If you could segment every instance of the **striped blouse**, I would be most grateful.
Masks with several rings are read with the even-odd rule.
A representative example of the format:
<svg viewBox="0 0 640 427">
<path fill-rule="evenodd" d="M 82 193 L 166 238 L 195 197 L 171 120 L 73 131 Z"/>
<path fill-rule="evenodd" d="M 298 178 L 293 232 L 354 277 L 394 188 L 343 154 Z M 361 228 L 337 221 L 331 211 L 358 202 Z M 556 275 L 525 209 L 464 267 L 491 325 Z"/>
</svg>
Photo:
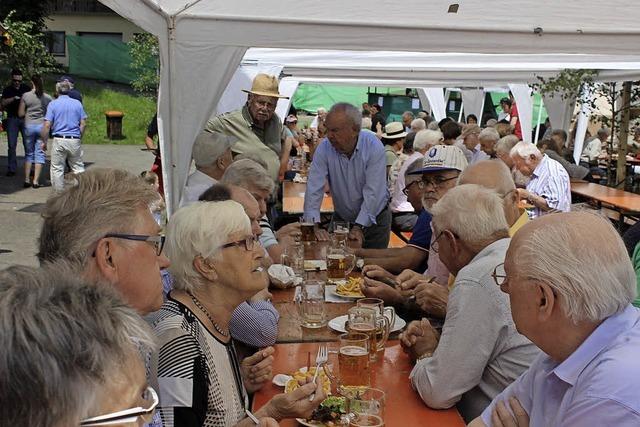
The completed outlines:
<svg viewBox="0 0 640 427">
<path fill-rule="evenodd" d="M 526 187 L 529 192 L 545 198 L 549 207 L 555 209 L 565 212 L 569 212 L 571 204 L 571 196 L 569 175 L 561 164 L 544 154 L 542 160 L 534 170 L 530 180 Z M 538 208 L 534 208 L 531 217 L 532 219 L 543 215 L 545 212 Z"/>
</svg>

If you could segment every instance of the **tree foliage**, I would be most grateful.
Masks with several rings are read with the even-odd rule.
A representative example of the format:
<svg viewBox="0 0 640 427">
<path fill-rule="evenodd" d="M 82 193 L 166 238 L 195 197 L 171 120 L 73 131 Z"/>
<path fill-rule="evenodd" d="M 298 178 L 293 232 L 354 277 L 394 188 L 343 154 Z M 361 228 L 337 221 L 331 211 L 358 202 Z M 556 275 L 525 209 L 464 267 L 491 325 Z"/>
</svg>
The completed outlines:
<svg viewBox="0 0 640 427">
<path fill-rule="evenodd" d="M 10 37 L 10 42 L 0 45 L 0 63 L 6 64 L 10 67 L 19 69 L 28 77 L 34 74 L 41 74 L 59 70 L 59 65 L 51 54 L 48 52 L 44 42 L 44 35 L 37 28 L 37 24 L 30 21 L 19 21 L 14 18 L 14 13 L 10 12 L 2 23 Z"/>
<path fill-rule="evenodd" d="M 40 33 L 44 26 L 44 19 L 50 14 L 53 0 L 2 0 L 0 3 L 0 21 L 4 21 L 11 13 L 13 21 L 30 22 L 33 24 L 31 28 L 32 34 Z"/>
<path fill-rule="evenodd" d="M 137 76 L 131 83 L 132 87 L 139 93 L 145 96 L 155 97 L 159 86 L 159 47 L 157 37 L 146 32 L 141 34 L 136 34 L 132 40 L 128 43 L 130 54 L 132 58 L 131 68 L 133 69 Z"/>
</svg>

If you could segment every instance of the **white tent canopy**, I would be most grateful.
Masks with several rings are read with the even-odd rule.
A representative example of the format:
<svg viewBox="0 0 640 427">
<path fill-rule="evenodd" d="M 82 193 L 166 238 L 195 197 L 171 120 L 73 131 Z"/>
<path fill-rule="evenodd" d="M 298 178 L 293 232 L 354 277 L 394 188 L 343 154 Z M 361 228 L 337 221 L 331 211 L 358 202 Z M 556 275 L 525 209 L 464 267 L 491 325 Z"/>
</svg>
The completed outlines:
<svg viewBox="0 0 640 427">
<path fill-rule="evenodd" d="M 362 51 L 451 52 L 499 54 L 539 54 L 541 62 L 547 54 L 585 54 L 595 56 L 605 52 L 611 55 L 605 62 L 638 63 L 637 44 L 639 37 L 640 3 L 620 0 L 609 0 L 606 9 L 618 12 L 603 25 L 601 0 L 567 0 L 552 4 L 553 11 L 541 3 L 522 0 L 495 0 L 489 9 L 484 0 L 464 0 L 456 13 L 448 13 L 450 1 L 407 0 L 399 8 L 395 2 L 381 0 L 373 4 L 368 0 L 333 1 L 287 0 L 262 0 L 258 8 L 255 1 L 188 0 L 99 0 L 105 5 L 159 38 L 161 70 L 159 101 L 159 132 L 169 214 L 176 208 L 189 166 L 193 141 L 218 102 L 248 48 L 334 49 L 338 51 Z M 414 87 L 453 85 L 481 86 L 467 73 L 479 71 L 468 61 L 466 70 L 462 65 L 453 74 L 442 66 L 427 73 L 408 62 L 398 69 L 368 70 L 369 74 L 359 74 L 344 70 L 339 78 L 369 79 L 373 76 Z M 528 82 L 524 74 L 519 80 L 501 76 L 494 83 Z M 483 84 L 492 83 L 493 69 L 482 78 Z M 626 68 L 619 66 L 610 71 L 625 73 Z M 343 55 L 346 61 L 357 54 L 351 52 Z M 312 78 L 323 78 L 317 69 Z M 507 20 L 504 14 L 491 12 L 501 10 L 508 14 Z M 329 74 L 326 78 L 335 78 L 337 74 Z M 475 56 L 476 61 L 483 61 L 483 57 Z M 523 72 L 531 74 L 532 66 Z M 434 63 L 442 59 L 434 57 Z"/>
</svg>

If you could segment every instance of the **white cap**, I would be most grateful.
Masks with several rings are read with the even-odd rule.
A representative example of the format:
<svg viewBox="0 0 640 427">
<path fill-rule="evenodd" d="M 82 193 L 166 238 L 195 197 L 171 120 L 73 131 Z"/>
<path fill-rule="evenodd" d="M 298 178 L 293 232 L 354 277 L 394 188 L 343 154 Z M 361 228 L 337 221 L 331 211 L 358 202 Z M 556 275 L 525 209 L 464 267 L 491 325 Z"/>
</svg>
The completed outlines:
<svg viewBox="0 0 640 427">
<path fill-rule="evenodd" d="M 448 170 L 454 170 L 463 171 L 468 164 L 466 157 L 460 148 L 452 145 L 436 145 L 429 150 L 424 156 L 423 164 L 422 168 L 411 173 L 412 174 L 418 174 Z"/>
<path fill-rule="evenodd" d="M 207 166 L 212 164 L 230 148 L 237 142 L 237 138 L 217 132 L 202 131 L 196 138 L 192 151 L 192 157 L 197 167 Z"/>
</svg>

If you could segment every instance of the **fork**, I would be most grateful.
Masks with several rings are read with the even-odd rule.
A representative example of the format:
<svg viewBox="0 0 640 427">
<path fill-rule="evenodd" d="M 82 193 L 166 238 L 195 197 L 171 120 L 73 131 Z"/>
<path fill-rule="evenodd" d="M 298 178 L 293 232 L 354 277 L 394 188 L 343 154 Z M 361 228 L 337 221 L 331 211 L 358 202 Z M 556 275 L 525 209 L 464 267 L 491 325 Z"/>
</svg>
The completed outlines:
<svg viewBox="0 0 640 427">
<path fill-rule="evenodd" d="M 312 381 L 315 385 L 320 367 L 321 366 L 328 362 L 328 349 L 326 345 L 321 345 L 318 350 L 316 361 L 316 369 Z M 309 401 L 313 401 L 315 398 L 315 392 L 310 395 Z"/>
</svg>

